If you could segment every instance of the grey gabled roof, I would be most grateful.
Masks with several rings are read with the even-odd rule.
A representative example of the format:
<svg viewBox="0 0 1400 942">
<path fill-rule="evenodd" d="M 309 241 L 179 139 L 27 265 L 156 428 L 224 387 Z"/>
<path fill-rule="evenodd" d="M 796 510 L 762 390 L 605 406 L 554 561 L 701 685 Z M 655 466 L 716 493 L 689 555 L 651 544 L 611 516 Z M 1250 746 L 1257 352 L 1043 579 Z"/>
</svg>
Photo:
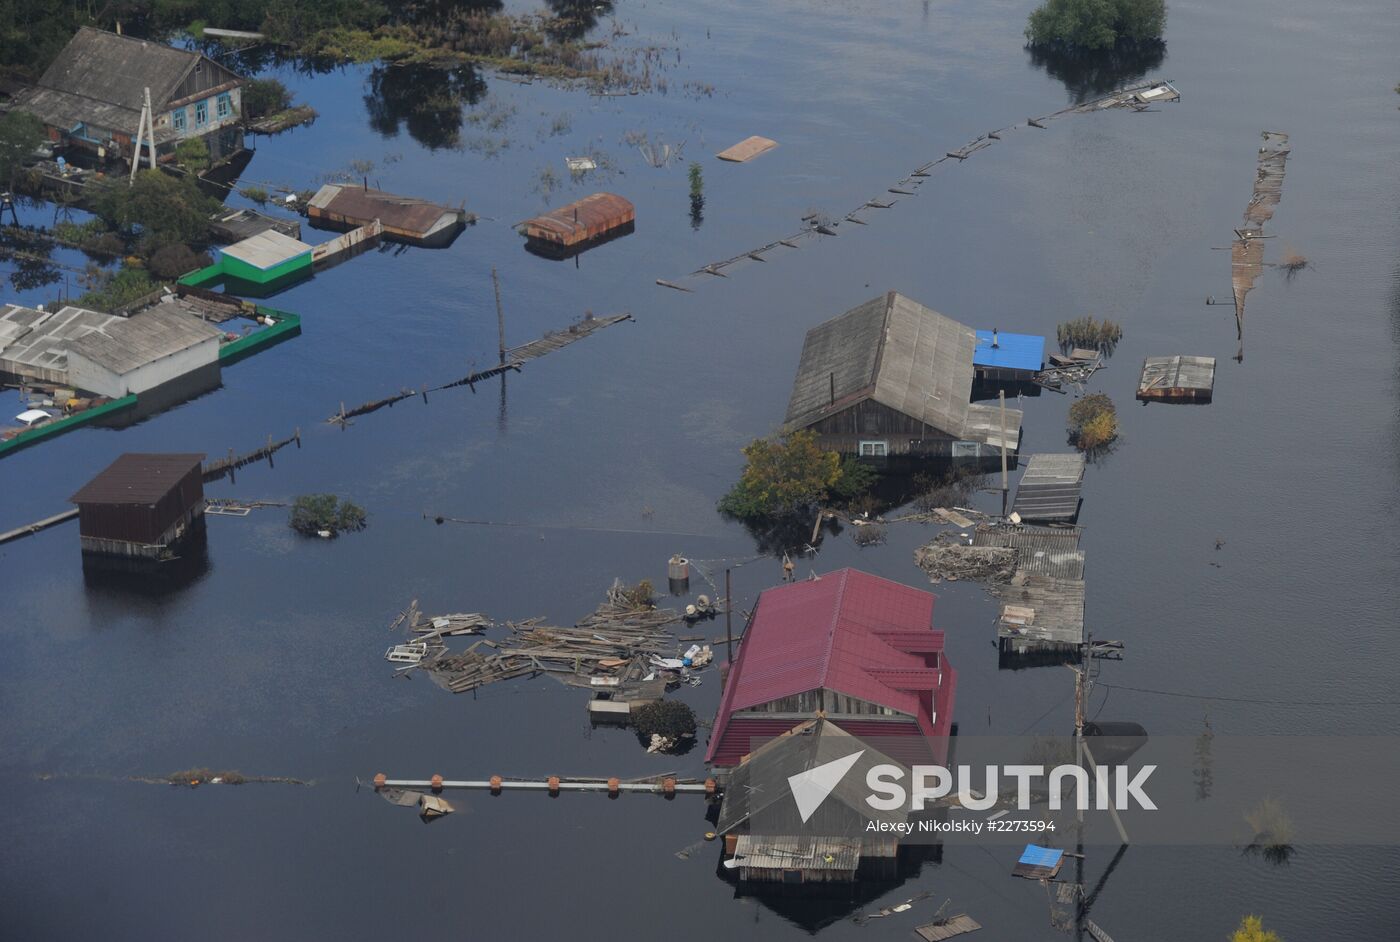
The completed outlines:
<svg viewBox="0 0 1400 942">
<path fill-rule="evenodd" d="M 874 765 L 885 764 L 908 768 L 823 717 L 806 723 L 763 745 L 732 770 L 721 807 L 717 830 L 721 835 L 740 827 L 752 833 L 861 837 L 867 821 L 900 822 L 908 820 L 907 808 L 881 812 L 867 804 L 867 774 Z M 862 754 L 808 821 L 802 822 L 788 781 L 789 777 L 858 752 Z"/>
<path fill-rule="evenodd" d="M 159 108 L 170 99 L 185 77 L 202 57 L 199 53 L 173 48 L 161 43 L 142 40 L 88 27 L 82 27 L 43 74 L 38 83 L 41 87 L 116 105 L 139 113 L 142 107 L 144 88 L 150 87 L 154 107 Z"/>
<path fill-rule="evenodd" d="M 888 292 L 814 328 L 807 334 L 785 422 L 786 431 L 796 430 L 865 399 L 871 399 L 960 439 L 1000 445 L 999 413 L 988 407 L 970 407 L 976 334 L 970 328 L 896 292 Z M 1016 448 L 1020 424 L 1020 410 L 1006 410 L 1007 446 Z"/>
</svg>

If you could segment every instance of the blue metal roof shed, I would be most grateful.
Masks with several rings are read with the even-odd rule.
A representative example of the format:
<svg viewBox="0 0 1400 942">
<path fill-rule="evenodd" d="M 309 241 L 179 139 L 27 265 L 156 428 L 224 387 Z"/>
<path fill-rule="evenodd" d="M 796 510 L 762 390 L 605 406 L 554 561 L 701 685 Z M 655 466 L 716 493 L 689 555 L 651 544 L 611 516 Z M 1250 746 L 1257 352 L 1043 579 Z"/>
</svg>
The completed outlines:
<svg viewBox="0 0 1400 942">
<path fill-rule="evenodd" d="M 1045 338 L 1041 336 L 1000 332 L 996 333 L 996 346 L 993 346 L 993 330 L 977 330 L 973 361 L 975 367 L 987 369 L 1038 372 L 1042 368 L 1044 361 Z"/>
</svg>

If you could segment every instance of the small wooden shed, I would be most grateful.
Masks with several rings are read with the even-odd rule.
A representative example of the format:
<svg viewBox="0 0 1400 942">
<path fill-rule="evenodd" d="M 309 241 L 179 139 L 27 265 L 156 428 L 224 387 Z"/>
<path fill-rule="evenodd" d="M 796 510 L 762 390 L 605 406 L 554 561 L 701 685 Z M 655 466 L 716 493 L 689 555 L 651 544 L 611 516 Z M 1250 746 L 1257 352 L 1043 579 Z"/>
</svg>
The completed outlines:
<svg viewBox="0 0 1400 942">
<path fill-rule="evenodd" d="M 69 499 L 78 506 L 81 543 L 84 553 L 158 559 L 166 555 L 169 547 L 179 541 L 202 516 L 204 508 L 202 465 L 203 453 L 159 454 L 124 453 Z"/>
<path fill-rule="evenodd" d="M 635 209 L 631 202 L 620 196 L 608 193 L 595 193 L 575 202 L 520 223 L 519 230 L 527 239 L 527 247 L 542 254 L 555 255 L 573 254 L 633 231 L 635 222 Z"/>
</svg>

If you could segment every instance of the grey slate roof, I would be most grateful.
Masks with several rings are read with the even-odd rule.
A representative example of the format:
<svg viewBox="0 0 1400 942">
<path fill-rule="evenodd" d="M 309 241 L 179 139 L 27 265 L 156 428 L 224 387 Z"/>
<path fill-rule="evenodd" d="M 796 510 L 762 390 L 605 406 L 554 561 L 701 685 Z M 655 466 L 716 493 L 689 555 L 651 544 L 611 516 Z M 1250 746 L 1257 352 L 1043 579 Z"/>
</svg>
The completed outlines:
<svg viewBox="0 0 1400 942">
<path fill-rule="evenodd" d="M 799 429 L 861 400 L 871 399 L 961 439 L 1000 445 L 1000 415 L 997 407 L 970 405 L 976 331 L 896 292 L 889 292 L 822 324 L 807 334 L 785 421 L 788 431 Z M 1006 418 L 1008 447 L 1017 447 L 1022 412 L 1008 408 Z"/>
<path fill-rule="evenodd" d="M 122 106 L 54 89 L 39 87 L 30 87 L 22 90 L 15 96 L 16 107 L 33 114 L 46 124 L 55 128 L 71 129 L 81 123 L 94 127 L 135 134 L 140 118 L 140 108 L 133 110 Z M 173 133 L 168 127 L 156 127 L 156 143 L 163 143 L 173 137 Z"/>
<path fill-rule="evenodd" d="M 186 313 L 173 303 L 164 302 L 129 318 L 120 318 L 97 331 L 87 334 L 69 346 L 69 354 L 80 354 L 119 375 L 124 375 L 148 363 L 179 352 L 222 334 L 218 328 Z"/>
<path fill-rule="evenodd" d="M 1017 550 L 1016 570 L 1030 574 L 1047 576 L 1061 580 L 1084 580 L 1085 553 L 1079 549 L 1080 531 L 1076 528 L 1004 527 L 979 527 L 974 532 L 972 545 L 979 547 L 1003 547 Z"/>
<path fill-rule="evenodd" d="M 817 719 L 761 746 L 732 771 L 721 807 L 717 830 L 722 835 L 742 826 L 751 833 L 812 835 L 861 838 L 867 821 L 902 822 L 909 816 L 905 808 L 882 812 L 865 804 L 867 772 L 876 764 L 902 765 L 826 719 Z M 789 777 L 858 752 L 863 753 L 809 820 L 802 822 L 788 781 Z"/>
</svg>

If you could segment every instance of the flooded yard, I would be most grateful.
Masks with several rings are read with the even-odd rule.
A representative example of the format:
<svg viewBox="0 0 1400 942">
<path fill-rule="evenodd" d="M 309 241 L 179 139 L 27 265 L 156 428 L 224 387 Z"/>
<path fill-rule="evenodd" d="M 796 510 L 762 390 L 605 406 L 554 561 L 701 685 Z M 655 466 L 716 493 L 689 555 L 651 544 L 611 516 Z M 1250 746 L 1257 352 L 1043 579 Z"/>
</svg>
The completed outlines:
<svg viewBox="0 0 1400 942">
<path fill-rule="evenodd" d="M 387 625 L 412 597 L 426 610 L 572 625 L 594 610 L 614 578 L 663 584 L 672 554 L 696 561 L 690 590 L 719 598 L 728 565 L 738 609 L 782 579 L 781 560 L 714 508 L 742 469 L 742 446 L 780 427 L 807 329 L 890 290 L 973 326 L 1052 337 L 1056 323 L 1090 314 L 1122 324 L 1123 340 L 1088 386 L 1117 402 L 1120 442 L 1083 476 L 1086 619 L 1096 636 L 1124 640 L 1124 661 L 1105 664 L 1088 716 L 1142 722 L 1154 735 L 1237 734 L 1380 734 L 1399 721 L 1395 506 L 1400 502 L 1400 319 L 1398 22 L 1391 5 L 1172 1 L 1164 56 L 1106 76 L 1040 60 L 1021 47 L 1028 2 L 817 0 L 750 5 L 620 0 L 589 35 L 658 50 L 653 91 L 612 97 L 468 68 L 273 70 L 320 114 L 313 124 L 258 141 L 243 182 L 313 190 L 333 174 L 473 212 L 478 218 L 445 250 L 386 245 L 289 287 L 270 302 L 301 317 L 301 335 L 223 371 L 222 388 L 124 429 L 83 428 L 0 461 L 0 532 L 68 509 L 68 498 L 123 451 L 245 452 L 301 429 L 301 444 L 205 488 L 207 496 L 285 502 L 302 493 L 340 493 L 368 511 L 366 531 L 331 540 L 301 539 L 276 507 L 208 520 L 208 560 L 173 584 L 150 586 L 83 570 L 74 526 L 1 546 L 0 918 L 13 938 L 410 936 L 446 932 L 542 939 L 602 927 L 624 938 L 902 938 L 948 897 L 996 939 L 1055 938 L 1041 887 L 1009 879 L 1010 849 L 961 846 L 859 906 L 736 898 L 712 844 L 679 858 L 711 828 L 697 799 L 520 793 L 452 797 L 460 813 L 426 828 L 372 796 L 369 778 L 705 775 L 702 747 L 679 757 L 647 755 L 629 730 L 589 729 L 585 693 L 537 676 L 454 696 L 383 661 Z M 1223 847 L 1130 847 L 1092 910 L 1119 940 L 1223 939 L 1250 912 L 1288 940 L 1392 938 L 1400 924 L 1396 847 L 1304 847 L 1283 868 Z M 998 670 L 994 601 L 976 584 L 932 586 L 959 682 L 956 718 L 963 734 L 1069 731 L 1074 678 L 1066 669 Z M 1288 133 L 1287 185 L 1268 225 L 1267 262 L 1301 251 L 1312 264 L 1294 278 L 1266 265 L 1250 293 L 1241 360 L 1231 297 L 1231 234 L 1254 184 L 1261 131 Z M 562 261 L 531 254 L 513 225 L 599 191 L 635 205 L 635 231 Z M 902 523 L 878 546 L 831 534 L 795 576 L 854 566 L 915 587 L 929 586 L 913 555 L 934 529 Z M 500 355 L 590 314 L 632 317 L 506 374 L 333 424 L 337 410 L 497 367 Z M 1168 407 L 1134 401 L 1145 356 L 1214 356 L 1212 404 Z M 1065 116 L 1038 130 L 1024 122 L 1144 79 L 1173 80 L 1181 102 Z M 900 202 L 716 276 L 692 272 L 803 229 L 805 216 L 842 216 L 879 193 Z M 1025 396 L 1021 455 L 1064 450 L 1069 394 Z M 182 789 L 128 780 L 202 767 L 313 782 Z M 930 173 L 911 197 L 885 192 L 913 169 L 1013 123 L 1019 129 Z M 927 909 L 858 926 L 845 917 L 927 891 Z M 707 721 L 719 705 L 719 671 L 678 694 Z M 754 134 L 779 144 L 746 163 L 713 156 Z M 692 213 L 689 162 L 703 165 L 703 212 Z M 7 288 L 3 301 L 38 304 L 54 290 Z M 1084 880 L 1097 883 L 1114 850 L 1095 849 Z M 564 159 L 587 154 L 598 168 L 573 175 Z M 499 277 L 505 339 L 500 341 L 492 271 Z M 1000 494 L 980 492 L 974 507 L 999 511 Z M 723 636 L 723 618 L 693 632 Z"/>
</svg>

